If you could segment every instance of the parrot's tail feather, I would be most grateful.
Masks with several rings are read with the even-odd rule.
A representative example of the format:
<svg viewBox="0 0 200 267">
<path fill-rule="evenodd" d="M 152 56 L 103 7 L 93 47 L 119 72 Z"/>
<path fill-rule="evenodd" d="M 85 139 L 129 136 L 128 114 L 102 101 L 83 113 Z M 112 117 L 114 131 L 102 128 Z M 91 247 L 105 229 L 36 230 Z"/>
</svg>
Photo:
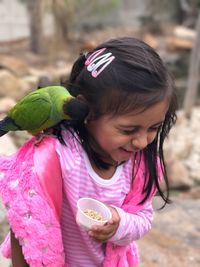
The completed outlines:
<svg viewBox="0 0 200 267">
<path fill-rule="evenodd" d="M 4 135 L 8 132 L 6 128 L 5 130 L 5 127 L 7 123 L 6 124 L 7 120 L 7 117 L 4 118 L 4 119 L 0 121 L 0 137 Z"/>
<path fill-rule="evenodd" d="M 6 131 L 0 130 L 0 137 L 6 134 L 8 132 Z"/>
<path fill-rule="evenodd" d="M 71 101 L 67 101 L 64 106 L 64 113 L 70 117 L 71 119 L 76 120 L 83 121 L 85 119 L 89 112 L 89 108 L 87 104 L 75 98 L 73 98 L 69 100 Z"/>
<path fill-rule="evenodd" d="M 5 134 L 10 131 L 20 130 L 20 128 L 15 122 L 13 119 L 7 116 L 8 117 L 6 117 L 2 120 L 0 122 L 0 136 L 4 135 Z"/>
</svg>

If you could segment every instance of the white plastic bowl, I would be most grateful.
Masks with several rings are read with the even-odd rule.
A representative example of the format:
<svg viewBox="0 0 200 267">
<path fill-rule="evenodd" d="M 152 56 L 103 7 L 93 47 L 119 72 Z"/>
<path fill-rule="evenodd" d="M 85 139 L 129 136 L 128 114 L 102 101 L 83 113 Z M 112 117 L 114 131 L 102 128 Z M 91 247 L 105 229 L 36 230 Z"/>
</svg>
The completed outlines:
<svg viewBox="0 0 200 267">
<path fill-rule="evenodd" d="M 79 225 L 86 230 L 90 230 L 93 225 L 104 225 L 112 216 L 110 209 L 104 204 L 96 199 L 86 197 L 84 198 L 80 198 L 77 202 L 77 210 L 76 221 L 78 225 Z M 84 213 L 87 209 L 95 211 L 101 214 L 103 219 L 104 220 L 97 220 L 90 217 Z"/>
</svg>

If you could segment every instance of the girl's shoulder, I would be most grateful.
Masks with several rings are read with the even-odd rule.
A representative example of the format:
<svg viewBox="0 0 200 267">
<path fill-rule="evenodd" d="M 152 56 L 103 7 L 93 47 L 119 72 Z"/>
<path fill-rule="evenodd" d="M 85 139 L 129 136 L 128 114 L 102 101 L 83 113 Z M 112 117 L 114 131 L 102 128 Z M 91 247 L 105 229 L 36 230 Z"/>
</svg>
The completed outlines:
<svg viewBox="0 0 200 267">
<path fill-rule="evenodd" d="M 80 162 L 83 157 L 83 148 L 81 144 L 80 140 L 78 136 L 75 132 L 67 130 L 63 130 L 62 132 L 62 136 L 64 143 L 65 144 L 61 143 L 57 138 L 56 145 L 56 151 L 58 155 L 60 160 L 61 166 L 65 166 L 65 168 L 69 170 L 70 169 L 74 167 L 78 162 Z"/>
<path fill-rule="evenodd" d="M 62 131 L 62 138 L 64 142 L 65 143 L 60 142 L 57 138 L 57 147 L 59 147 L 63 149 L 69 153 L 72 152 L 75 154 L 80 153 L 83 151 L 83 148 L 79 137 L 76 132 L 75 132 L 72 130 L 67 130 L 67 129 Z"/>
</svg>

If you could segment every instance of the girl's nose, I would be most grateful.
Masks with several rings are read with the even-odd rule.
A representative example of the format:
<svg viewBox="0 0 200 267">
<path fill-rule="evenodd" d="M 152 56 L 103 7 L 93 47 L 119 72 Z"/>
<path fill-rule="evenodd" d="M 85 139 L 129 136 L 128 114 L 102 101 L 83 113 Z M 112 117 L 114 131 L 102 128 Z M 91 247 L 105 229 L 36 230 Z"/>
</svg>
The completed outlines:
<svg viewBox="0 0 200 267">
<path fill-rule="evenodd" d="M 139 135 L 132 140 L 132 145 L 134 150 L 141 150 L 145 148 L 148 144 L 148 138 L 147 133 L 140 133 L 142 134 L 137 134 Z"/>
</svg>

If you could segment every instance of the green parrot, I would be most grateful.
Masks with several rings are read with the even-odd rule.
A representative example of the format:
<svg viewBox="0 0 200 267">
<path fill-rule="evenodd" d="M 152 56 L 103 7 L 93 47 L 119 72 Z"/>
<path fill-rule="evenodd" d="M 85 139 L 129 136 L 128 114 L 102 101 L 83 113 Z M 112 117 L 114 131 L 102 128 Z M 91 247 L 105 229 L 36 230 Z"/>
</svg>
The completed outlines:
<svg viewBox="0 0 200 267">
<path fill-rule="evenodd" d="M 63 120 L 82 120 L 86 117 L 88 112 L 88 108 L 86 104 L 80 101 L 74 97 L 70 95 L 66 88 L 61 86 L 48 86 L 34 91 L 23 97 L 15 106 L 11 108 L 7 115 L 4 119 L 0 121 L 0 137 L 10 131 L 25 130 L 33 135 L 37 135 L 45 130 L 54 126 Z"/>
</svg>

